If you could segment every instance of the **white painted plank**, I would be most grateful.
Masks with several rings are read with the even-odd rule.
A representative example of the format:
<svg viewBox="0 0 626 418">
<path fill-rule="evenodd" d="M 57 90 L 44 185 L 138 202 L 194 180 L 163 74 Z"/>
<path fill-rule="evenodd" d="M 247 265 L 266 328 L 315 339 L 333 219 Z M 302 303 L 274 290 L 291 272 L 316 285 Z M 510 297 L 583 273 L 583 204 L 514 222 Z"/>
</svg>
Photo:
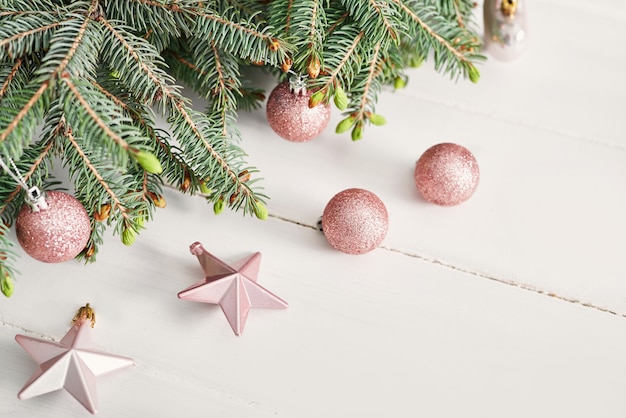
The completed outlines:
<svg viewBox="0 0 626 418">
<path fill-rule="evenodd" d="M 383 245 L 506 281 L 526 285 L 626 314 L 626 281 L 626 266 L 620 261 L 626 248 L 623 238 L 626 234 L 626 191 L 621 184 L 626 175 L 626 151 L 526 126 L 513 124 L 418 99 L 407 100 L 406 96 L 386 94 L 381 97 L 380 112 L 388 116 L 389 126 L 382 128 L 369 128 L 365 139 L 356 143 L 328 132 L 308 143 L 294 144 L 273 136 L 260 112 L 243 118 L 244 147 L 262 171 L 271 201 L 269 207 L 272 214 L 314 226 L 329 199 L 336 193 L 349 187 L 363 187 L 379 195 L 390 213 L 390 231 Z M 457 207 L 446 208 L 428 204 L 419 195 L 413 180 L 414 163 L 428 147 L 441 142 L 457 142 L 473 151 L 481 168 L 481 180 L 474 197 Z"/>
<path fill-rule="evenodd" d="M 626 59 L 617 42 L 626 13 L 620 0 L 593 2 L 553 0 L 531 3 L 533 43 L 525 57 L 514 63 L 488 62 L 479 85 L 453 84 L 428 69 L 415 70 L 407 90 L 382 94 L 379 111 L 389 119 L 388 127 L 367 129 L 366 138 L 356 144 L 329 131 L 309 144 L 291 144 L 272 134 L 261 110 L 242 117 L 243 146 L 264 175 L 273 217 L 265 223 L 228 213 L 216 218 L 201 200 L 167 193 L 169 203 L 131 249 L 122 246 L 117 237 L 108 238 L 95 265 L 45 265 L 23 257 L 18 266 L 23 273 L 14 296 L 0 302 L 0 412 L 11 417 L 88 415 L 68 394 L 56 393 L 23 402 L 15 397 L 35 366 L 13 339 L 16 333 L 60 339 L 77 307 L 90 301 L 99 315 L 94 342 L 99 349 L 135 358 L 136 366 L 99 379 L 100 417 L 171 416 L 265 417 L 378 416 L 417 417 L 613 417 L 622 415 L 626 338 L 623 329 L 626 308 L 623 258 L 626 232 L 625 149 L 621 123 L 626 91 L 621 75 Z M 186 248 L 196 239 L 228 262 L 260 250 L 264 255 L 259 283 L 291 303 L 286 311 L 252 310 L 243 337 L 235 338 L 219 308 L 178 300 L 175 293 L 201 278 L 198 263 Z M 362 256 L 347 256 L 330 248 L 320 233 L 290 221 L 313 225 L 334 193 L 349 187 L 363 187 L 380 195 L 390 212 L 391 228 L 383 248 Z M 413 163 L 427 147 L 443 141 L 459 142 L 475 152 L 483 176 L 475 197 L 457 208 L 439 208 L 422 201 L 412 182 Z M 259 82 L 271 88 L 273 81 L 264 79 Z"/>
<path fill-rule="evenodd" d="M 530 42 L 527 51 L 516 61 L 502 63 L 492 58 L 479 67 L 482 77 L 477 85 L 464 81 L 453 83 L 431 70 L 432 64 L 427 62 L 422 69 L 411 71 L 409 86 L 397 94 L 462 109 L 472 113 L 507 121 L 514 125 L 537 127 L 550 132 L 566 134 L 575 138 L 626 148 L 622 126 L 623 113 L 626 108 L 626 85 L 621 72 L 626 65 L 626 50 L 619 41 L 626 16 L 626 5 L 623 1 L 577 2 L 573 5 L 560 1 L 528 1 Z M 477 21 L 482 24 L 482 10 L 477 8 Z"/>
<path fill-rule="evenodd" d="M 38 277 L 45 266 L 26 262 L 20 292 L 0 308 L 3 321 L 59 339 L 67 329 L 75 306 L 90 300 L 98 315 L 94 341 L 99 349 L 135 358 L 137 366 L 103 377 L 100 382 L 101 417 L 166 416 L 283 417 L 356 416 L 427 416 L 526 417 L 531 416 L 610 417 L 624 405 L 619 390 L 625 384 L 623 351 L 626 347 L 621 317 L 507 286 L 380 248 L 359 258 L 334 252 L 316 231 L 277 220 L 245 222 L 245 231 L 237 215 L 228 214 L 215 223 L 199 201 L 169 197 L 169 207 L 160 214 L 161 219 L 130 249 L 107 244 L 97 264 L 86 267 L 76 263 L 45 267 L 50 277 Z M 176 291 L 197 280 L 200 273 L 195 257 L 189 254 L 185 244 L 198 239 L 230 262 L 257 249 L 264 255 L 259 282 L 291 303 L 286 311 L 252 310 L 244 335 L 235 338 L 218 308 L 177 300 Z M 35 367 L 12 338 L 19 330 L 5 323 L 0 330 L 5 366 L 0 384 L 0 408 L 14 416 L 85 416 L 82 407 L 62 392 L 20 402 L 15 395 Z M 183 215 L 197 222 L 180 222 Z"/>
</svg>

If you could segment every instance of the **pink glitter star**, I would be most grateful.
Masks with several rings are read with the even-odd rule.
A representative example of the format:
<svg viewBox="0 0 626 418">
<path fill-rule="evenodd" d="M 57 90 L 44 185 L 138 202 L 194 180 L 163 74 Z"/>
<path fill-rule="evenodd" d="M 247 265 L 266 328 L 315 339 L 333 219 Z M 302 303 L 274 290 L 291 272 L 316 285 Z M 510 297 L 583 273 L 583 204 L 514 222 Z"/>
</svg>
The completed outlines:
<svg viewBox="0 0 626 418">
<path fill-rule="evenodd" d="M 243 331 L 250 308 L 274 308 L 283 309 L 288 307 L 286 302 L 256 283 L 261 259 L 261 253 L 257 252 L 233 266 L 228 265 L 207 252 L 200 242 L 196 242 L 190 246 L 191 253 L 197 256 L 205 275 L 205 279 L 178 293 L 179 299 L 215 304 L 219 304 L 235 334 L 239 336 Z"/>
<path fill-rule="evenodd" d="M 133 360 L 129 358 L 113 355 L 87 348 L 90 338 L 91 329 L 89 320 L 83 319 L 75 324 L 67 333 L 59 343 L 55 342 L 33 338 L 23 335 L 16 335 L 16 340 L 40 366 L 27 382 L 17 396 L 21 399 L 26 399 L 44 394 L 64 388 L 90 412 L 94 415 L 97 411 L 96 377 L 105 373 L 133 365 Z"/>
</svg>

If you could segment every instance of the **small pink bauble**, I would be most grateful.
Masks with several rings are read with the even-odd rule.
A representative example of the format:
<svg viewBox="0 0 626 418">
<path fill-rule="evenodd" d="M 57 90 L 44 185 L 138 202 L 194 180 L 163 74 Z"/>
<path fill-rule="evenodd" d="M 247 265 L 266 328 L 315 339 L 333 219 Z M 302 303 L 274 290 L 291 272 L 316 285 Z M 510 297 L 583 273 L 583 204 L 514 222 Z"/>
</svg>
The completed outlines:
<svg viewBox="0 0 626 418">
<path fill-rule="evenodd" d="M 349 254 L 361 254 L 369 252 L 378 246 L 386 236 L 388 228 L 388 215 L 385 205 L 374 193 L 362 189 L 352 188 L 343 191 L 335 195 L 328 203 L 323 213 L 322 220 L 322 230 L 327 240 L 334 248 Z"/>
<path fill-rule="evenodd" d="M 281 83 L 274 88 L 269 97 L 266 106 L 266 113 L 267 119 L 271 127 L 278 135 L 287 140 L 294 142 L 304 142 L 314 138 L 321 134 L 329 122 L 331 110 L 329 104 L 321 104 L 311 108 L 309 106 L 309 99 L 311 95 L 311 90 L 304 93 L 294 93 L 290 87 L 290 83 L 286 81 Z"/>
<path fill-rule="evenodd" d="M 443 143 L 434 146 L 425 151 L 416 163 L 414 174 L 416 186 L 424 198 L 430 202 L 444 206 L 450 206 L 459 204 L 466 200 L 474 193 L 479 181 L 479 167 L 477 161 L 470 151 L 462 146 L 451 143 Z"/>
<path fill-rule="evenodd" d="M 62 262 L 72 259 L 82 251 L 88 242 L 91 231 L 89 216 L 80 202 L 72 196 L 66 193 L 57 191 L 49 191 L 45 193 L 45 198 L 48 205 L 47 209 L 34 212 L 29 204 L 25 203 L 20 210 L 16 220 L 16 233 L 18 241 L 26 253 L 40 261 L 50 263 Z"/>
</svg>

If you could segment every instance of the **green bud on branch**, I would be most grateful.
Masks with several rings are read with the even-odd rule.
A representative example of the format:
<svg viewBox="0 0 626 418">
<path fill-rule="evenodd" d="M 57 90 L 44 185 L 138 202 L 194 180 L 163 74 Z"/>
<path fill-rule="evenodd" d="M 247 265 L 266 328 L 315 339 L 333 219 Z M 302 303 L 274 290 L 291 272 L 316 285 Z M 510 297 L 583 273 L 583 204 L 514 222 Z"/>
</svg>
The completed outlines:
<svg viewBox="0 0 626 418">
<path fill-rule="evenodd" d="M 336 133 L 340 134 L 346 132 L 354 125 L 355 121 L 356 120 L 354 116 L 350 116 L 346 118 L 339 122 L 336 128 Z"/>
<path fill-rule="evenodd" d="M 139 165 L 146 171 L 153 174 L 160 174 L 163 170 L 159 160 L 155 155 L 150 152 L 141 150 L 131 150 L 131 156 L 133 156 Z"/>
<path fill-rule="evenodd" d="M 212 193 L 212 189 L 208 188 L 204 182 L 201 182 L 200 185 L 200 192 L 203 194 L 207 195 L 211 195 Z"/>
<path fill-rule="evenodd" d="M 266 220 L 268 216 L 268 211 L 265 205 L 264 205 L 260 202 L 256 201 L 254 205 L 254 212 L 256 217 L 261 220 Z"/>
<path fill-rule="evenodd" d="M 479 81 L 480 75 L 479 71 L 474 65 L 470 64 L 469 63 L 468 70 L 468 75 L 471 81 L 471 82 L 476 83 Z"/>
<path fill-rule="evenodd" d="M 358 122 L 354 127 L 352 131 L 351 136 L 352 140 L 355 141 L 362 139 L 362 130 L 363 126 L 362 122 Z"/>
<path fill-rule="evenodd" d="M 374 125 L 379 126 L 385 125 L 386 123 L 386 119 L 382 115 L 376 114 L 370 114 L 369 117 L 370 122 Z"/>
<path fill-rule="evenodd" d="M 221 198 L 215 202 L 213 206 L 213 210 L 215 215 L 219 215 L 224 209 L 225 205 L 223 198 L 219 197 Z"/>
<path fill-rule="evenodd" d="M 338 83 L 335 89 L 334 100 L 335 105 L 338 109 L 342 111 L 346 109 L 348 105 L 348 98 L 345 92 L 339 84 Z"/>
<path fill-rule="evenodd" d="M 121 239 L 123 244 L 127 246 L 131 245 L 135 242 L 137 234 L 135 230 L 131 228 L 125 228 L 122 233 Z"/>
<path fill-rule="evenodd" d="M 310 99 L 309 100 L 309 108 L 312 108 L 320 104 L 324 99 L 326 95 L 326 94 L 325 90 L 318 90 L 318 91 L 311 95 Z"/>
<path fill-rule="evenodd" d="M 399 76 L 397 76 L 394 80 L 394 87 L 396 90 L 399 89 L 405 88 L 407 83 L 406 81 L 403 77 Z"/>
<path fill-rule="evenodd" d="M 9 297 L 13 294 L 14 290 L 14 284 L 12 279 L 10 275 L 6 272 L 5 271 L 4 276 L 5 277 L 0 277 L 0 289 L 3 294 L 7 297 Z"/>
<path fill-rule="evenodd" d="M 412 68 L 417 68 L 421 66 L 424 60 L 423 59 L 421 56 L 415 55 L 409 59 L 408 66 Z"/>
</svg>

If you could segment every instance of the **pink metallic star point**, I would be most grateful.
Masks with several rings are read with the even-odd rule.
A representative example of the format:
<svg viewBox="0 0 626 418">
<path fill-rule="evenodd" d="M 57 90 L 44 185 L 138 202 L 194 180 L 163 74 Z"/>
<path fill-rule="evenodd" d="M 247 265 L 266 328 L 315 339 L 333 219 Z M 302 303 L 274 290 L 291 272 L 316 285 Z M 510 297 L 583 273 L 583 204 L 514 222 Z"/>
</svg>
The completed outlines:
<svg viewBox="0 0 626 418">
<path fill-rule="evenodd" d="M 205 279 L 178 293 L 179 299 L 215 304 L 219 304 L 236 336 L 241 335 L 245 326 L 250 308 L 269 308 L 282 309 L 287 308 L 288 303 L 256 283 L 261 259 L 261 253 L 257 252 L 251 256 L 231 266 L 225 263 L 206 251 L 200 242 L 196 242 L 190 246 L 191 253 L 197 256 L 205 275 Z"/>
<path fill-rule="evenodd" d="M 97 413 L 96 377 L 105 373 L 133 365 L 133 359 L 114 355 L 86 348 L 90 340 L 91 322 L 87 320 L 81 320 L 70 329 L 60 342 L 48 341 L 17 334 L 15 339 L 38 364 L 38 368 L 18 394 L 19 399 L 26 399 L 58 390 L 64 388 L 92 414 Z"/>
</svg>

